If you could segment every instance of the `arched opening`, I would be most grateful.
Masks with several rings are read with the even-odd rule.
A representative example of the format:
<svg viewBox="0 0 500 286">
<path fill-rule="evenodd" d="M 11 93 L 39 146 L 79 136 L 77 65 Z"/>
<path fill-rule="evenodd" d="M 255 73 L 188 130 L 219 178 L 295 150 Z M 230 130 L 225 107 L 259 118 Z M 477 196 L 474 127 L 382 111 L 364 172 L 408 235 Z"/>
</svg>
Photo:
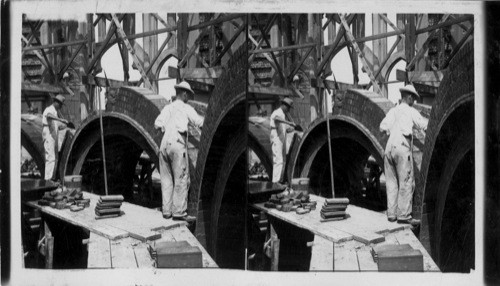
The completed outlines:
<svg viewBox="0 0 500 286">
<path fill-rule="evenodd" d="M 386 206 L 385 197 L 385 186 L 382 174 L 383 169 L 382 158 L 380 153 L 370 137 L 352 123 L 333 117 L 330 121 L 331 143 L 335 197 L 348 197 L 353 204 L 377 210 L 384 210 Z M 301 152 L 297 159 L 294 172 L 295 177 L 310 177 L 310 189 L 313 193 L 327 198 L 332 197 L 330 167 L 326 125 L 326 121 L 314 127 L 315 129 L 308 134 L 306 140 L 302 145 Z"/>
</svg>

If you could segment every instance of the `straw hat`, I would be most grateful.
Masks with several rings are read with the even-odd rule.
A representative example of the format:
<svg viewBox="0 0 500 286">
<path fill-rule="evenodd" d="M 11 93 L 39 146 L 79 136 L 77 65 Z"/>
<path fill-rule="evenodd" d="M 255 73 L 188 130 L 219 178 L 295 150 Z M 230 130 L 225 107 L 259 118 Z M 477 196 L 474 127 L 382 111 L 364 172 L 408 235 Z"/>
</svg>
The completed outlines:
<svg viewBox="0 0 500 286">
<path fill-rule="evenodd" d="M 185 90 L 194 95 L 194 91 L 192 90 L 190 84 L 185 81 L 183 81 L 178 84 L 174 85 L 174 88 L 177 89 L 181 89 Z"/>
<path fill-rule="evenodd" d="M 287 97 L 287 98 L 282 99 L 281 102 L 287 105 L 291 108 L 293 108 L 293 101 L 292 99 Z"/>
<path fill-rule="evenodd" d="M 62 104 L 64 104 L 65 98 L 63 95 L 59 94 L 55 96 L 54 99 L 55 100 L 56 100 Z"/>
<path fill-rule="evenodd" d="M 399 89 L 400 92 L 403 93 L 409 93 L 414 95 L 418 97 L 419 99 L 420 97 L 420 96 L 416 90 L 413 85 L 409 84 L 410 85 L 407 85 Z"/>
</svg>

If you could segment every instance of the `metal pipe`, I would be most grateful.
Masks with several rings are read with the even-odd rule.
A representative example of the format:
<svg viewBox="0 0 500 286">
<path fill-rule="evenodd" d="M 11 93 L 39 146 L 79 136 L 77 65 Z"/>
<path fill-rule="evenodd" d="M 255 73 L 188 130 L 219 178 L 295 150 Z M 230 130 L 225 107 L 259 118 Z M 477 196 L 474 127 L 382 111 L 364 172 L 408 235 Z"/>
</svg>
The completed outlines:
<svg viewBox="0 0 500 286">
<path fill-rule="evenodd" d="M 328 89 L 325 88 L 324 98 L 324 102 L 326 114 L 325 114 L 327 125 L 327 139 L 329 154 L 330 173 L 331 181 L 332 198 L 335 198 L 334 179 L 333 167 L 333 163 L 331 145 L 331 137 L 329 120 L 328 115 L 327 94 L 329 95 Z"/>
<path fill-rule="evenodd" d="M 102 112 L 101 103 L 100 92 L 98 101 L 99 107 L 99 113 L 100 129 L 101 143 L 103 160 L 104 176 L 105 191 L 105 195 L 108 195 L 107 173 L 106 164 L 105 148 L 103 130 L 103 123 Z"/>
</svg>

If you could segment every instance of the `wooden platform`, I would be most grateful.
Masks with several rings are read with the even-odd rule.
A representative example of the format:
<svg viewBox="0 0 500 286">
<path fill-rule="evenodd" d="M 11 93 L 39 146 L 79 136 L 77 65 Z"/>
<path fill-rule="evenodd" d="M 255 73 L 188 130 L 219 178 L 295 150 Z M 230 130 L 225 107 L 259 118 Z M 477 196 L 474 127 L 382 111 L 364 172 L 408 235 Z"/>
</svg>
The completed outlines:
<svg viewBox="0 0 500 286">
<path fill-rule="evenodd" d="M 109 239 L 93 233 L 90 236 L 88 246 L 88 268 L 154 268 L 155 263 L 148 250 L 148 244 L 153 246 L 160 241 L 187 241 L 190 245 L 199 247 L 202 252 L 203 268 L 217 268 L 218 266 L 186 226 L 179 226 L 165 230 L 160 230 L 161 238 L 157 240 L 144 242 L 130 237 L 114 240 Z"/>
<path fill-rule="evenodd" d="M 125 214 L 121 217 L 97 220 L 95 218 L 95 205 L 99 199 L 98 195 L 92 194 L 87 192 L 83 192 L 83 197 L 90 199 L 90 207 L 78 212 L 73 212 L 68 209 L 64 209 L 60 210 L 46 206 L 39 206 L 36 201 L 31 201 L 27 202 L 28 206 L 39 209 L 42 213 L 59 219 L 69 223 L 86 229 L 91 232 L 112 240 L 124 238 L 129 236 L 143 241 L 156 239 L 160 237 L 159 231 L 187 224 L 186 222 L 169 220 L 164 219 L 159 211 L 124 202 L 120 208 Z"/>
<path fill-rule="evenodd" d="M 354 240 L 336 244 L 319 236 L 315 236 L 312 246 L 312 252 L 310 264 L 310 271 L 332 271 L 335 264 L 335 271 L 350 271 L 354 272 L 369 271 L 378 271 L 378 266 L 374 261 L 370 252 L 371 248 L 376 245 L 387 244 L 410 244 L 412 248 L 420 250 L 423 254 L 424 268 L 424 272 L 439 272 L 440 270 L 427 251 L 415 236 L 410 229 L 406 229 L 399 231 L 386 233 L 384 242 L 377 244 L 366 245 L 360 242 Z"/>
<path fill-rule="evenodd" d="M 350 204 L 345 212 L 350 216 L 347 219 L 338 221 L 320 222 L 320 211 L 325 199 L 314 195 L 310 195 L 310 201 L 317 201 L 317 208 L 309 213 L 304 215 L 299 215 L 294 212 L 284 212 L 273 209 L 266 208 L 263 203 L 255 204 L 253 206 L 271 216 L 301 228 L 309 230 L 316 235 L 337 243 L 353 240 L 366 244 L 383 242 L 385 239 L 383 233 L 398 231 L 411 226 L 388 222 L 385 215 L 377 212 L 358 207 Z"/>
<path fill-rule="evenodd" d="M 388 222 L 386 215 L 373 211 L 352 205 L 348 206 L 346 213 L 350 216 L 346 219 L 338 221 L 320 222 L 320 211 L 325 199 L 311 194 L 310 199 L 317 202 L 317 208 L 307 214 L 299 215 L 294 212 L 284 212 L 264 207 L 262 203 L 252 205 L 256 208 L 275 218 L 311 232 L 316 235 L 312 244 L 312 255 L 310 265 L 310 271 L 378 271 L 377 265 L 373 260 L 370 252 L 371 246 L 383 244 L 410 244 L 413 248 L 421 251 L 424 256 L 424 271 L 440 271 L 438 267 L 410 229 L 409 225 Z M 279 249 L 279 240 L 270 225 L 272 241 Z M 280 255 L 275 254 L 271 259 Z M 273 268 L 277 270 L 277 264 Z"/>
</svg>

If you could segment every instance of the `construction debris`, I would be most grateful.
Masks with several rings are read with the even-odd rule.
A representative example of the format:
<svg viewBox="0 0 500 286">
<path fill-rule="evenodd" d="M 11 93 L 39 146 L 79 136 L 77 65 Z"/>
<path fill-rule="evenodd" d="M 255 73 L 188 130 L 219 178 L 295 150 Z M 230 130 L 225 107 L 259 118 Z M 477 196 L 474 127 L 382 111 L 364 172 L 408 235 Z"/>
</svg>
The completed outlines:
<svg viewBox="0 0 500 286">
<path fill-rule="evenodd" d="M 278 194 L 274 194 L 270 197 L 269 201 L 264 203 L 264 206 L 268 208 L 275 208 L 280 211 L 287 212 L 295 211 L 296 213 L 301 215 L 308 213 L 312 210 L 316 209 L 317 202 L 311 202 L 308 195 L 301 191 L 295 191 L 291 188 L 287 188 L 286 190 Z"/>
</svg>

